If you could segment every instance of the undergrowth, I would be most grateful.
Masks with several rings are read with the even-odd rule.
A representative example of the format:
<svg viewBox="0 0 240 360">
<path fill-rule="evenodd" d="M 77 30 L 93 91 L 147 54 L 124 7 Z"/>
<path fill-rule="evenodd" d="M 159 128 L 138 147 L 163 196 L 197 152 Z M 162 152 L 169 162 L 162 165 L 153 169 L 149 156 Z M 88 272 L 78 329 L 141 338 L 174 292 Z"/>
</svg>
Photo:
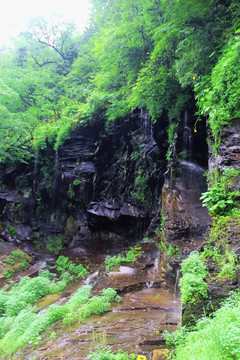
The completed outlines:
<svg viewBox="0 0 240 360">
<path fill-rule="evenodd" d="M 217 310 L 212 318 L 203 318 L 198 321 L 196 326 L 193 330 L 189 331 L 184 328 L 166 336 L 168 345 L 174 347 L 171 358 L 173 360 L 215 360 L 219 359 L 226 360 L 236 360 L 240 359 L 240 294 L 239 291 L 234 294 L 223 304 L 221 308 Z"/>
<path fill-rule="evenodd" d="M 141 255 L 142 251 L 141 252 L 141 247 L 136 245 L 129 250 L 126 255 L 120 254 L 117 256 L 107 256 L 105 260 L 106 267 L 106 271 L 116 266 L 118 266 L 122 263 L 131 263 L 136 261 L 137 257 Z"/>
<path fill-rule="evenodd" d="M 137 356 L 133 353 L 131 354 L 126 353 L 128 352 L 122 352 L 124 351 L 120 350 L 116 353 L 113 353 L 110 348 L 101 346 L 93 352 L 90 352 L 88 358 L 92 360 L 135 360 Z"/>
<path fill-rule="evenodd" d="M 50 325 L 61 319 L 69 317 L 71 313 L 74 313 L 75 309 L 89 301 L 89 305 L 84 308 L 85 312 L 81 319 L 94 313 L 100 313 L 109 307 L 111 302 L 117 297 L 115 291 L 106 290 L 100 298 L 102 300 L 97 302 L 94 296 L 90 301 L 91 286 L 85 286 L 75 293 L 66 304 L 61 306 L 53 305 L 38 314 L 37 301 L 47 295 L 53 294 L 62 291 L 69 283 L 75 279 L 84 277 L 88 272 L 81 264 L 77 265 L 64 256 L 60 256 L 56 262 L 56 266 L 60 280 L 57 280 L 57 275 L 46 270 L 40 270 L 38 276 L 33 278 L 28 277 L 24 277 L 17 283 L 8 285 L 0 291 L 0 356 L 12 354 L 12 353 L 26 344 L 33 344 L 39 339 L 39 335 Z M 101 302 L 107 305 L 101 306 Z M 11 257 L 10 261 L 14 260 Z"/>
<path fill-rule="evenodd" d="M 29 305 L 28 297 L 25 292 L 23 297 L 19 295 L 21 300 L 25 300 L 26 305 L 22 306 L 22 301 L 17 301 L 18 306 L 14 303 L 13 299 L 6 301 L 6 292 L 1 292 L 0 303 L 2 311 L 0 319 L 0 356 L 10 355 L 18 349 L 27 344 L 35 344 L 40 340 L 40 336 L 43 331 L 52 324 L 60 320 L 68 324 L 77 321 L 81 322 L 84 319 L 94 314 L 100 314 L 110 309 L 111 302 L 121 300 L 114 289 L 109 288 L 103 290 L 101 295 L 90 297 L 92 286 L 90 284 L 82 287 L 70 298 L 66 304 L 62 305 L 52 305 L 40 313 L 37 313 L 37 308 Z M 38 277 L 36 281 L 29 286 L 30 282 L 23 277 L 23 283 L 27 283 L 29 287 L 35 289 L 35 295 L 34 302 L 44 294 L 48 293 L 51 288 L 52 283 L 46 278 Z M 31 298 L 33 304 L 33 295 Z M 36 291 L 37 287 L 40 291 Z"/>
<path fill-rule="evenodd" d="M 194 303 L 199 295 L 206 298 L 207 296 L 207 292 L 208 288 L 206 282 L 204 281 L 208 274 L 207 268 L 206 266 L 200 257 L 199 253 L 197 251 L 193 251 L 186 259 L 182 261 L 182 265 L 181 268 L 182 272 L 182 276 L 179 283 L 180 287 L 182 303 L 186 304 L 189 303 Z"/>
</svg>

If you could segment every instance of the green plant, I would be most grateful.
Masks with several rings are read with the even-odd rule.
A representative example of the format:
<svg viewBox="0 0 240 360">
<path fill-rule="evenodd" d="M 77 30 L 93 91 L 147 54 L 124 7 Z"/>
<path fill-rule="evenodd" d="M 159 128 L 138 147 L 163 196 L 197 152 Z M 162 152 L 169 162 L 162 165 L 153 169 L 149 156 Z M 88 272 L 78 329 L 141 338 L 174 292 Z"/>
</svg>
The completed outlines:
<svg viewBox="0 0 240 360">
<path fill-rule="evenodd" d="M 60 234 L 58 234 L 55 239 L 48 239 L 48 242 L 46 246 L 46 250 L 49 252 L 57 255 L 62 249 L 63 247 L 63 242 L 62 235 Z"/>
<path fill-rule="evenodd" d="M 195 87 L 195 91 L 197 96 L 197 103 L 202 113 L 209 115 L 210 126 L 216 141 L 219 133 L 222 128 L 233 120 L 240 117 L 239 92 L 239 78 L 236 74 L 240 71 L 239 59 L 240 49 L 240 29 L 238 29 L 225 47 L 223 53 L 218 60 L 217 64 L 213 69 L 210 77 L 201 77 Z"/>
<path fill-rule="evenodd" d="M 68 260 L 70 259 L 64 256 L 59 256 L 55 263 L 56 265 L 57 270 L 61 272 L 61 278 L 64 279 L 69 282 L 75 278 L 81 278 L 87 275 L 87 270 L 82 266 L 84 265 L 80 264 L 77 265 L 71 261 Z"/>
<path fill-rule="evenodd" d="M 142 202 L 144 203 L 148 201 L 149 201 L 151 195 L 150 190 L 148 186 L 148 177 L 144 174 L 142 169 L 138 169 L 137 172 L 135 179 L 134 187 L 134 191 L 131 192 L 131 196 L 132 196 L 138 199 Z"/>
<path fill-rule="evenodd" d="M 170 260 L 173 257 L 178 257 L 178 258 L 180 257 L 180 253 L 179 249 L 175 246 L 173 246 L 170 244 L 167 250 L 167 253 Z"/>
<path fill-rule="evenodd" d="M 202 252 L 201 251 L 200 258 L 204 260 L 208 259 L 208 257 L 211 257 L 214 261 L 221 262 L 222 260 L 222 254 L 220 248 L 216 246 L 212 246 L 211 243 L 204 246 L 204 250 Z"/>
<path fill-rule="evenodd" d="M 171 359 L 176 360 L 192 360 L 231 359 L 236 360 L 240 358 L 240 345 L 239 341 L 240 331 L 240 293 L 237 291 L 223 303 L 220 309 L 216 310 L 212 318 L 203 318 L 198 321 L 196 327 L 190 331 L 188 331 L 184 328 L 182 329 L 167 335 L 167 344 L 174 346 Z"/>
<path fill-rule="evenodd" d="M 68 189 L 67 194 L 70 199 L 73 199 L 75 195 L 75 191 L 73 189 L 73 185 L 71 184 L 70 183 Z"/>
<path fill-rule="evenodd" d="M 236 277 L 236 271 L 235 266 L 230 263 L 226 263 L 222 265 L 219 275 L 219 277 L 223 277 L 230 278 Z"/>
<path fill-rule="evenodd" d="M 168 250 L 167 246 L 164 241 L 160 241 L 160 243 L 158 245 L 159 249 L 164 252 L 167 252 Z"/>
<path fill-rule="evenodd" d="M 91 360 L 135 360 L 137 357 L 137 355 L 133 353 L 131 354 L 126 353 L 128 352 L 122 352 L 124 351 L 120 350 L 116 353 L 113 353 L 110 349 L 109 347 L 99 346 L 94 352 L 90 352 L 88 356 Z"/>
<path fill-rule="evenodd" d="M 230 215 L 235 208 L 235 207 L 239 206 L 240 202 L 240 190 L 232 190 L 232 186 L 235 181 L 237 181 L 240 175 L 240 171 L 233 168 L 226 170 L 222 173 L 220 177 L 215 180 L 214 184 L 212 184 L 207 192 L 203 193 L 200 199 L 203 200 L 203 206 L 206 206 L 208 208 L 210 215 L 215 216 Z"/>
<path fill-rule="evenodd" d="M 204 281 L 208 274 L 207 267 L 201 259 L 199 254 L 197 251 L 193 251 L 186 259 L 182 261 L 182 265 L 181 268 L 182 272 L 182 276 L 179 282 L 181 294 L 181 299 L 184 304 L 190 303 L 194 303 L 199 295 L 203 297 L 207 297 L 207 293 L 208 289 L 206 282 Z"/>
<path fill-rule="evenodd" d="M 78 185 L 82 184 L 83 180 L 77 179 L 76 178 L 73 182 L 73 185 L 77 186 Z"/>
<path fill-rule="evenodd" d="M 118 266 L 122 263 L 128 262 L 132 262 L 136 261 L 136 258 L 141 255 L 142 252 L 141 247 L 136 245 L 129 250 L 125 256 L 122 254 L 121 254 L 117 256 L 106 256 L 105 262 L 107 271 L 112 268 L 116 266 Z"/>
<path fill-rule="evenodd" d="M 4 262 L 9 264 L 10 265 L 14 265 L 16 262 L 21 261 L 22 261 L 23 268 L 26 264 L 27 266 L 27 261 L 24 255 L 24 254 L 19 251 L 14 250 L 14 251 L 11 252 L 10 258 L 8 258 L 4 259 Z"/>
<path fill-rule="evenodd" d="M 9 269 L 7 269 L 5 273 L 4 274 L 4 275 L 7 279 L 11 277 L 13 274 L 13 272 Z"/>
<path fill-rule="evenodd" d="M 52 333 L 51 331 L 50 338 L 52 341 L 55 340 L 55 339 L 57 335 L 57 333 L 53 331 Z"/>
<path fill-rule="evenodd" d="M 10 235 L 12 238 L 17 234 L 17 230 L 11 225 L 8 226 L 8 231 Z"/>
</svg>

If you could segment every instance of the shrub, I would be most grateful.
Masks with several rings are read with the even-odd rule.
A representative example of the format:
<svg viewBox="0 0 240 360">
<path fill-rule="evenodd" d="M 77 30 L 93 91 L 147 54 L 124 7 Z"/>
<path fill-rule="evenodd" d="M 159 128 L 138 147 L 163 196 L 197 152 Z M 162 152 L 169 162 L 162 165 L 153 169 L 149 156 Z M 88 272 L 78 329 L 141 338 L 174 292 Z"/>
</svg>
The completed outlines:
<svg viewBox="0 0 240 360">
<path fill-rule="evenodd" d="M 168 335 L 167 343 L 176 346 L 175 353 L 172 357 L 173 360 L 210 360 L 215 359 L 238 360 L 240 357 L 240 344 L 239 340 L 240 336 L 240 293 L 236 292 L 223 304 L 221 308 L 216 311 L 212 319 L 204 318 L 199 320 L 196 327 L 191 331 L 187 332 L 184 328 L 182 334 L 180 329 L 177 334 L 177 337 L 174 332 L 172 335 Z M 169 337 L 171 338 L 169 342 Z"/>
<path fill-rule="evenodd" d="M 199 294 L 204 297 L 207 297 L 207 291 L 208 287 L 204 280 L 208 274 L 206 266 L 201 259 L 199 254 L 197 251 L 193 251 L 188 257 L 188 258 L 182 261 L 182 277 L 179 282 L 181 294 L 181 299 L 184 304 L 189 303 L 194 303 Z"/>
<path fill-rule="evenodd" d="M 136 245 L 129 250 L 125 256 L 122 254 L 121 254 L 117 256 L 107 256 L 105 260 L 106 268 L 106 270 L 108 270 L 116 266 L 118 266 L 122 263 L 128 262 L 132 262 L 136 261 L 136 258 L 141 255 L 141 247 Z"/>
<path fill-rule="evenodd" d="M 226 46 L 216 65 L 213 69 L 210 77 L 202 77 L 196 86 L 195 90 L 197 97 L 197 103 L 199 108 L 203 114 L 209 115 L 210 128 L 215 136 L 219 133 L 223 126 L 229 123 L 232 119 L 240 117 L 240 106 L 239 99 L 240 79 L 238 75 L 240 68 L 239 60 L 240 50 L 240 28 Z"/>
<path fill-rule="evenodd" d="M 240 203 L 240 190 L 232 190 L 232 186 L 235 181 L 240 177 L 240 171 L 233 168 L 226 170 L 215 180 L 213 185 L 210 186 L 207 192 L 203 193 L 200 199 L 203 200 L 203 206 L 207 207 L 209 211 L 210 215 L 215 216 L 227 215 L 231 215 L 235 209 Z"/>
<path fill-rule="evenodd" d="M 62 319 L 66 323 L 70 323 L 77 319 L 81 321 L 85 318 L 93 314 L 100 314 L 109 309 L 110 303 L 118 298 L 116 291 L 110 288 L 103 290 L 102 296 L 94 296 L 89 300 L 92 287 L 89 284 L 80 288 L 68 301 L 65 305 L 52 305 L 39 314 L 35 313 L 32 307 L 24 308 L 26 304 L 29 304 L 28 298 L 28 294 L 24 293 L 19 295 L 16 299 L 20 298 L 14 308 L 10 317 L 6 310 L 5 316 L 1 318 L 0 327 L 0 334 L 1 338 L 0 343 L 0 356 L 11 354 L 19 348 L 27 344 L 33 344 L 42 332 L 50 325 Z M 8 298 L 8 292 L 2 291 L 0 294 L 0 303 L 2 307 L 6 306 Z M 29 280 L 23 278 L 21 289 L 29 285 Z M 12 305 L 14 303 L 14 298 L 10 297 Z M 49 281 L 46 277 L 42 279 Z"/>
</svg>

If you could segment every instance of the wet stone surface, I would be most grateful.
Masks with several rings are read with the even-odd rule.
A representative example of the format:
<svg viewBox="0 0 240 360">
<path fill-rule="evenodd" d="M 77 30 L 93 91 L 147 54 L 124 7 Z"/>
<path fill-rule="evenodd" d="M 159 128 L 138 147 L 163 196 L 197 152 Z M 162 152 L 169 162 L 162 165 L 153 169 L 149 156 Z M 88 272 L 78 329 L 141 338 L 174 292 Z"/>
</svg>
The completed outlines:
<svg viewBox="0 0 240 360">
<path fill-rule="evenodd" d="M 72 360 L 86 359 L 89 352 L 101 344 L 110 346 L 114 351 L 120 349 L 146 356 L 150 360 L 154 349 L 164 348 L 163 331 L 173 331 L 179 326 L 181 317 L 181 306 L 179 296 L 174 294 L 175 288 L 170 286 L 167 278 L 169 274 L 166 270 L 166 258 L 160 254 L 158 248 L 155 243 L 143 243 L 142 247 L 143 251 L 137 262 L 124 264 L 114 271 L 110 270 L 106 273 L 104 263 L 105 255 L 98 252 L 96 257 L 93 251 L 84 251 L 78 261 L 84 263 L 93 264 L 88 278 L 80 282 L 73 284 L 60 294 L 45 297 L 37 303 L 40 311 L 51 304 L 64 304 L 71 295 L 84 283 L 93 283 L 93 295 L 101 293 L 102 288 L 112 287 L 123 297 L 120 304 L 113 304 L 110 310 L 102 315 L 96 315 L 86 319 L 82 322 L 69 325 L 64 325 L 60 322 L 54 325 L 42 334 L 42 338 L 37 345 L 26 347 L 16 354 L 19 360 L 48 360 L 67 359 Z M 56 335 L 53 341 L 51 335 L 54 331 Z"/>
<path fill-rule="evenodd" d="M 26 353 L 18 359 L 55 359 L 84 359 L 90 351 L 100 344 L 108 345 L 114 350 L 122 349 L 127 351 L 146 355 L 150 360 L 152 351 L 157 348 L 164 346 L 164 341 L 162 335 L 163 331 L 174 331 L 180 322 L 181 312 L 180 300 L 165 290 L 150 288 L 139 291 L 130 293 L 123 295 L 121 304 L 117 305 L 110 311 L 101 316 L 92 316 L 81 323 L 63 327 L 59 325 L 55 326 L 45 334 L 40 342 L 40 349 L 31 349 L 30 354 L 28 349 Z M 58 335 L 54 341 L 50 340 L 50 335 L 51 331 L 55 331 Z"/>
</svg>

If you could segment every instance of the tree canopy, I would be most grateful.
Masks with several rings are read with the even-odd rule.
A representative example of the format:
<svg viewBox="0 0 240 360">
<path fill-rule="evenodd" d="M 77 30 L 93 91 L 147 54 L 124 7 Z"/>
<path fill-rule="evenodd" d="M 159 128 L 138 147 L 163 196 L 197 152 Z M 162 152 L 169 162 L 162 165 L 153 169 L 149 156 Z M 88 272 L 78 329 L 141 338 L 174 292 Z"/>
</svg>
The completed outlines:
<svg viewBox="0 0 240 360">
<path fill-rule="evenodd" d="M 239 93 L 239 19 L 240 5 L 237 0 L 190 0 L 117 0 L 113 1 L 101 0 L 91 0 L 93 6 L 90 24 L 83 34 L 76 34 L 73 24 L 61 23 L 58 18 L 48 22 L 43 18 L 32 19 L 28 29 L 15 40 L 13 48 L 0 54 L 0 162 L 28 161 L 36 149 L 46 147 L 46 142 L 57 148 L 69 135 L 72 129 L 103 117 L 108 124 L 117 118 L 127 116 L 136 107 L 147 110 L 153 120 L 158 119 L 164 110 L 168 112 L 169 118 L 180 115 L 195 94 L 199 113 L 209 114 L 211 128 L 215 134 L 227 121 L 240 116 Z"/>
</svg>

